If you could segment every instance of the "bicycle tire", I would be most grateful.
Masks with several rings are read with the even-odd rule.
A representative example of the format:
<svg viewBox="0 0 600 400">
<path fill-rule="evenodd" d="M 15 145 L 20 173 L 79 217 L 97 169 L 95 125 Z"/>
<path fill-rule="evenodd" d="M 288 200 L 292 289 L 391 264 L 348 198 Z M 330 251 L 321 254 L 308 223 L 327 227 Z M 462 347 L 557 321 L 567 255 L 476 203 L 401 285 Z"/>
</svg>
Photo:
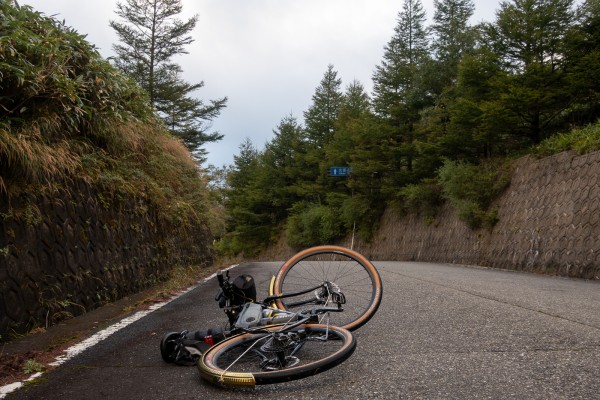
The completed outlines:
<svg viewBox="0 0 600 400">
<path fill-rule="evenodd" d="M 201 378 L 213 384 L 225 387 L 253 388 L 257 385 L 272 384 L 290 381 L 315 375 L 336 366 L 347 359 L 355 350 L 356 342 L 351 332 L 342 328 L 317 324 L 305 324 L 290 330 L 297 331 L 304 329 L 309 337 L 321 336 L 325 333 L 329 335 L 329 339 L 324 341 L 307 340 L 304 345 L 298 353 L 298 358 L 302 357 L 302 362 L 288 368 L 273 370 L 260 370 L 258 357 L 247 347 L 254 349 L 272 335 L 264 332 L 250 333 L 243 333 L 229 338 L 215 345 L 206 351 L 199 361 L 198 366 Z M 264 328 L 272 333 L 281 330 L 282 325 Z M 327 354 L 326 350 L 332 351 Z"/>
<path fill-rule="evenodd" d="M 346 302 L 343 306 L 344 311 L 339 313 L 329 313 L 329 323 L 352 331 L 362 326 L 371 319 L 376 312 L 381 302 L 382 296 L 382 283 L 379 273 L 373 265 L 367 258 L 355 251 L 342 247 L 330 246 L 318 246 L 301 251 L 285 262 L 276 275 L 273 290 L 275 295 L 297 291 L 301 291 L 318 285 L 325 281 L 330 281 L 339 286 L 346 298 Z M 277 307 L 284 310 L 295 311 L 291 303 L 314 296 L 311 292 L 303 297 L 276 300 Z"/>
</svg>

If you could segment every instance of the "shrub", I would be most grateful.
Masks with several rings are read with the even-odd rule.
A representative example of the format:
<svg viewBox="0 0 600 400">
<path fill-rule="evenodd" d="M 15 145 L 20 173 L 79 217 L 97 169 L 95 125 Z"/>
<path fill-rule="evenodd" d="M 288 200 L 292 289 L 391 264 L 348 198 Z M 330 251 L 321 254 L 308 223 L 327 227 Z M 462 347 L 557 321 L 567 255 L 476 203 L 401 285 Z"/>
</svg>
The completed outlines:
<svg viewBox="0 0 600 400">
<path fill-rule="evenodd" d="M 427 180 L 420 184 L 414 184 L 408 185 L 400 190 L 399 194 L 402 200 L 402 204 L 404 209 L 409 212 L 422 215 L 427 220 L 434 219 L 443 203 L 442 187 L 435 180 Z"/>
<path fill-rule="evenodd" d="M 291 214 L 287 222 L 287 239 L 290 246 L 296 248 L 301 248 L 330 243 L 341 236 L 343 233 L 342 225 L 339 214 L 332 208 L 319 204 L 305 203 L 301 202 L 295 204 L 292 208 Z"/>
<path fill-rule="evenodd" d="M 0 4 L 0 15 L 2 19 L 0 26 L 0 91 L 4 94 L 0 98 L 0 119 L 14 131 L 35 119 L 50 119 L 51 123 L 44 128 L 45 135 L 51 132 L 55 134 L 80 132 L 83 128 L 91 128 L 114 118 L 125 120 L 132 118 L 146 120 L 152 117 L 152 110 L 145 94 L 134 82 L 114 68 L 98 54 L 94 46 L 86 41 L 84 36 L 50 17 L 46 17 L 27 6 L 14 6 L 4 0 Z M 88 133 L 102 133 L 93 131 L 88 129 Z"/>
<path fill-rule="evenodd" d="M 102 198 L 117 198 L 123 193 L 148 198 L 155 206 L 159 217 L 181 229 L 206 222 L 208 200 L 206 186 L 190 153 L 179 140 L 170 135 L 155 115 L 144 91 L 132 80 L 102 59 L 95 47 L 73 29 L 26 6 L 13 5 L 13 1 L 0 1 L 0 122 L 0 189 L 11 195 L 35 186 L 39 194 L 75 180 L 82 180 L 97 186 Z"/>
<path fill-rule="evenodd" d="M 533 150 L 533 154 L 541 158 L 569 150 L 573 150 L 581 154 L 588 153 L 593 151 L 600 150 L 600 123 L 595 123 L 582 128 L 574 129 L 567 133 L 555 135 L 545 140 L 541 143 Z"/>
<path fill-rule="evenodd" d="M 475 165 L 447 160 L 437 174 L 443 189 L 443 194 L 451 203 L 457 211 L 459 217 L 473 230 L 482 226 L 491 227 L 497 222 L 495 210 L 487 211 L 494 199 L 509 185 L 509 172 L 494 163 Z"/>
</svg>

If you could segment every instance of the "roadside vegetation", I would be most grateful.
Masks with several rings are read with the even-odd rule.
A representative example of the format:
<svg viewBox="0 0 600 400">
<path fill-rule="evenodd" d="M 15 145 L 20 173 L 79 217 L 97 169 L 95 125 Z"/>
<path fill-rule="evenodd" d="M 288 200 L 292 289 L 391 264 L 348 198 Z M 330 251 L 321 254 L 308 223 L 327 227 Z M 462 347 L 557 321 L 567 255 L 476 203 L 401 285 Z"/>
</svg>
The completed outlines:
<svg viewBox="0 0 600 400">
<path fill-rule="evenodd" d="M 570 131 L 552 136 L 533 149 L 533 154 L 539 157 L 545 157 L 565 151 L 574 151 L 579 154 L 583 154 L 595 151 L 600 150 L 600 124 L 590 124 L 584 127 L 574 129 Z"/>
<path fill-rule="evenodd" d="M 0 191 L 10 197 L 22 191 L 51 194 L 58 187 L 69 189 L 68 181 L 82 180 L 107 193 L 144 197 L 155 206 L 160 218 L 184 228 L 190 222 L 208 223 L 210 206 L 206 185 L 190 152 L 180 139 L 173 136 L 155 114 L 145 91 L 131 79 L 104 60 L 85 37 L 51 17 L 47 17 L 27 6 L 17 7 L 3 0 L 0 4 L 0 114 Z"/>
<path fill-rule="evenodd" d="M 471 0 L 436 0 L 432 22 L 429 26 L 421 0 L 404 0 L 392 37 L 383 50 L 383 58 L 373 72 L 373 92 L 368 94 L 360 82 L 354 81 L 344 86 L 333 65 L 328 66 L 312 97 L 312 103 L 301 117 L 286 115 L 275 129 L 273 139 L 260 149 L 248 138 L 241 146 L 232 166 L 219 172 L 227 176 L 220 190 L 225 204 L 226 232 L 216 245 L 221 254 L 255 254 L 285 234 L 290 247 L 304 247 L 337 240 L 354 231 L 362 240 L 370 240 L 384 209 L 391 206 L 402 212 L 415 212 L 432 223 L 442 202 L 449 201 L 461 219 L 472 228 L 492 228 L 497 218 L 492 202 L 510 183 L 510 160 L 531 153 L 544 156 L 571 149 L 581 152 L 597 150 L 600 137 L 600 18 L 599 0 L 513 0 L 500 3 L 495 22 L 471 24 L 475 3 Z M 352 168 L 349 177 L 327 176 L 332 166 L 346 166 Z"/>
</svg>

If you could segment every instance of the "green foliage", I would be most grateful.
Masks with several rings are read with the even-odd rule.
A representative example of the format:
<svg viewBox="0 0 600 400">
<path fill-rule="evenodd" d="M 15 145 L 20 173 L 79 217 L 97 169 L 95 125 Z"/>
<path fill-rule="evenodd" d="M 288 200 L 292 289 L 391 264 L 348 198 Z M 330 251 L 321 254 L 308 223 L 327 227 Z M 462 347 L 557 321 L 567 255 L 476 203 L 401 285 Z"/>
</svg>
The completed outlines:
<svg viewBox="0 0 600 400">
<path fill-rule="evenodd" d="M 28 375 L 40 372 L 45 372 L 46 368 L 43 364 L 33 359 L 27 359 L 23 365 L 23 372 Z"/>
<path fill-rule="evenodd" d="M 534 148 L 534 154 L 539 157 L 544 157 L 559 153 L 564 151 L 573 150 L 581 154 L 587 153 L 600 150 L 600 123 L 591 124 L 586 127 L 574 129 L 567 133 L 556 135 L 545 140 Z"/>
<path fill-rule="evenodd" d="M 201 100 L 193 97 L 192 93 L 203 87 L 203 82 L 191 84 L 181 78 L 182 68 L 171 61 L 173 57 L 187 53 L 185 47 L 194 41 L 190 33 L 195 27 L 198 20 L 198 14 L 184 22 L 176 18 L 182 11 L 181 0 L 127 0 L 118 3 L 116 13 L 124 22 L 111 21 L 110 26 L 115 30 L 121 43 L 112 46 L 117 55 L 115 62 L 119 69 L 133 78 L 148 94 L 152 105 L 171 133 L 182 140 L 199 161 L 204 161 L 206 152 L 202 147 L 205 143 L 221 140 L 223 136 L 217 132 L 209 133 L 210 123 L 226 105 L 227 98 L 212 100 L 208 105 Z"/>
<path fill-rule="evenodd" d="M 374 200 L 374 198 L 366 194 L 356 193 L 351 196 L 346 197 L 341 207 L 341 213 L 342 221 L 344 225 L 346 234 L 354 230 L 358 237 L 366 242 L 372 239 L 373 235 L 379 226 L 379 221 L 384 210 L 385 204 Z"/>
<path fill-rule="evenodd" d="M 216 249 L 221 255 L 228 256 L 246 255 L 252 256 L 264 249 L 274 238 L 277 231 L 276 210 L 273 206 L 272 198 L 269 194 L 271 189 L 275 190 L 279 188 L 273 185 L 265 173 L 265 165 L 261 159 L 260 154 L 248 138 L 240 147 L 240 154 L 234 157 L 234 166 L 228 171 L 226 186 L 223 190 L 225 199 L 226 233 L 217 244 Z"/>
<path fill-rule="evenodd" d="M 336 239 L 340 237 L 342 232 L 339 215 L 336 210 L 323 205 L 306 203 L 301 202 L 295 204 L 292 208 L 287 224 L 287 236 L 288 244 L 294 248 L 303 248 L 323 244 L 331 243 Z"/>
<path fill-rule="evenodd" d="M 427 78 L 421 71 L 430 64 L 429 41 L 425 25 L 426 17 L 421 0 L 406 0 L 399 15 L 393 36 L 385 48 L 382 64 L 376 67 L 373 77 L 373 109 L 381 121 L 386 137 L 382 144 L 388 170 L 385 176 L 391 186 L 397 187 L 414 182 L 413 170 L 417 161 L 415 144 L 416 134 L 416 125 L 419 120 L 420 110 L 431 103 L 429 82 Z"/>
<path fill-rule="evenodd" d="M 234 235 L 240 248 L 269 244 L 285 225 L 289 242 L 297 247 L 337 240 L 355 230 L 363 240 L 370 240 L 385 207 L 397 204 L 432 221 L 443 201 L 450 200 L 460 217 L 472 228 L 494 226 L 497 216 L 492 207 L 494 200 L 508 184 L 510 170 L 499 159 L 509 159 L 525 154 L 544 138 L 551 137 L 571 126 L 584 126 L 600 118 L 600 8 L 597 0 L 587 0 L 578 13 L 572 0 L 512 0 L 501 3 L 495 21 L 474 26 L 468 25 L 474 9 L 472 0 L 436 0 L 433 24 L 427 28 L 421 0 L 404 0 L 391 40 L 385 46 L 383 58 L 373 73 L 373 92 L 371 98 L 356 80 L 340 95 L 341 81 L 331 65 L 315 92 L 312 104 L 304 114 L 304 126 L 291 116 L 284 119 L 263 151 L 255 150 L 251 164 L 236 164 L 227 175 L 230 188 L 227 195 L 228 235 Z M 544 142 L 535 150 L 542 154 L 574 148 L 580 151 L 595 151 L 598 129 L 594 126 Z M 352 171 L 349 178 L 329 177 L 326 170 L 333 166 L 349 166 Z"/>
<path fill-rule="evenodd" d="M 496 210 L 487 211 L 492 202 L 509 184 L 509 172 L 494 163 L 485 164 L 480 166 L 447 160 L 439 171 L 439 181 L 443 188 L 444 196 L 449 200 L 456 210 L 459 217 L 470 227 L 474 229 L 482 226 L 491 227 L 496 223 Z"/>
<path fill-rule="evenodd" d="M 180 142 L 168 133 L 155 117 L 144 91 L 134 82 L 101 58 L 95 48 L 74 30 L 25 6 L 13 6 L 11 2 L 1 1 L 0 6 L 0 171 L 0 189 L 14 194 L 32 184 L 41 193 L 53 194 L 67 180 L 82 180 L 96 185 L 104 199 L 117 199 L 124 193 L 146 198 L 157 207 L 159 217 L 184 229 L 193 224 L 204 223 L 208 200 L 205 185 L 190 154 Z M 25 219 L 35 221 L 35 213 L 25 213 Z"/>
<path fill-rule="evenodd" d="M 0 81 L 0 118 L 3 130 L 16 130 L 36 119 L 44 128 L 44 139 L 48 140 L 52 136 L 61 136 L 66 132 L 94 131 L 115 119 L 124 120 L 134 119 L 149 120 L 152 115 L 144 92 L 136 85 L 101 58 L 93 45 L 89 44 L 82 35 L 51 18 L 46 17 L 27 6 L 15 7 L 3 0 L 0 4 Z"/>
<path fill-rule="evenodd" d="M 408 212 L 422 215 L 427 221 L 433 220 L 437 214 L 443 202 L 442 187 L 433 180 L 427 180 L 422 183 L 408 185 L 399 190 L 399 194 L 402 200 L 402 206 Z"/>
<path fill-rule="evenodd" d="M 340 90 L 342 80 L 337 77 L 337 71 L 333 70 L 334 66 L 330 64 L 312 98 L 313 103 L 304 114 L 308 141 L 316 147 L 322 149 L 323 144 L 329 142 L 334 131 L 336 121 L 342 102 L 343 95 Z"/>
<path fill-rule="evenodd" d="M 567 27 L 572 26 L 575 19 L 572 0 L 516 0 L 501 3 L 495 24 L 489 26 L 487 32 L 506 72 L 503 81 L 498 85 L 499 95 L 494 102 L 502 109 L 508 111 L 512 119 L 513 134 L 527 138 L 531 144 L 537 144 L 555 129 L 562 111 L 570 107 L 574 96 L 565 66 L 567 59 L 564 55 Z"/>
<path fill-rule="evenodd" d="M 474 48 L 475 42 L 474 28 L 470 27 L 468 22 L 474 11 L 475 7 L 472 0 L 434 0 L 435 10 L 433 18 L 433 23 L 431 27 L 434 37 L 432 44 L 432 49 L 435 55 L 436 63 L 435 74 L 427 78 L 436 80 L 439 86 L 435 88 L 436 93 L 441 93 L 445 87 L 449 86 L 456 77 L 458 65 L 464 55 L 469 53 Z"/>
</svg>

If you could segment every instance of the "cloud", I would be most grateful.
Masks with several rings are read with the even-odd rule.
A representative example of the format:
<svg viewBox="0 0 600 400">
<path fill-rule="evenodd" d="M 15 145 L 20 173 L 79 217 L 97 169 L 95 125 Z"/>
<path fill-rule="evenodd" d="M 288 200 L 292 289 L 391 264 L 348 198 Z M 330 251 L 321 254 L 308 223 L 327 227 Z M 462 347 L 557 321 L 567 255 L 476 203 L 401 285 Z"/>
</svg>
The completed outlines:
<svg viewBox="0 0 600 400">
<path fill-rule="evenodd" d="M 229 98 L 228 106 L 213 123 L 213 128 L 226 135 L 222 142 L 208 145 L 210 163 L 219 165 L 231 163 L 242 141 L 249 136 L 259 148 L 272 137 L 272 133 L 282 118 L 292 113 L 302 123 L 302 114 L 310 106 L 312 96 L 329 64 L 333 64 L 344 87 L 356 79 L 369 91 L 372 86 L 371 75 L 383 56 L 383 48 L 392 36 L 403 2 L 398 0 L 183 0 L 183 11 L 179 18 L 186 19 L 197 13 L 199 20 L 193 35 L 195 42 L 187 48 L 189 54 L 178 56 L 176 60 L 184 70 L 183 78 L 194 83 L 204 81 L 205 86 L 196 93 L 204 101 L 225 97 Z M 116 34 L 109 25 L 109 21 L 117 19 L 115 12 L 117 0 L 90 1 L 72 0 L 25 0 L 21 1 L 49 15 L 53 14 L 83 34 L 88 34 L 88 40 L 96 45 L 104 57 L 112 55 L 112 46 L 117 40 Z M 476 6 L 475 22 L 485 19 L 492 20 L 498 0 L 478 0 Z M 433 0 L 427 0 L 423 3 L 429 19 L 433 17 Z"/>
</svg>

